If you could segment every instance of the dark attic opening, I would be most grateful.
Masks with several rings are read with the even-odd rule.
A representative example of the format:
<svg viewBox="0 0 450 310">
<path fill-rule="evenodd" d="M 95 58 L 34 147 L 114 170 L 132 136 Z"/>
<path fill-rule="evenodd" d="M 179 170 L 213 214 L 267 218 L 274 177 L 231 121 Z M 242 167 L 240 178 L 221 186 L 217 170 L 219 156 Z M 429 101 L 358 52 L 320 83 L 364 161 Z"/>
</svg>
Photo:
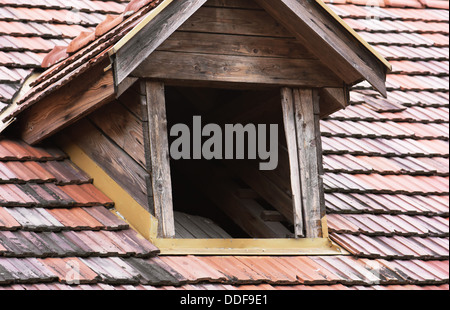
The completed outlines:
<svg viewBox="0 0 450 310">
<path fill-rule="evenodd" d="M 206 88 L 199 88 L 167 86 L 165 90 L 169 143 L 171 150 L 170 160 L 175 228 L 175 238 L 184 239 L 251 238 L 294 238 L 294 223 L 288 153 L 283 122 L 283 115 L 279 89 L 262 90 L 246 90 Z M 189 131 L 190 146 L 182 145 L 180 123 Z M 226 130 L 236 125 L 235 129 L 248 129 L 235 132 L 233 143 L 229 142 Z M 256 142 L 260 142 L 267 152 L 263 158 L 252 153 L 259 149 Z M 201 143 L 195 135 L 200 133 L 200 129 L 210 134 L 201 137 Z M 230 145 L 234 146 L 233 151 L 228 149 Z M 277 131 L 269 132 L 276 126 Z M 277 164 L 269 165 L 271 160 Z M 244 146 L 243 150 L 237 149 Z"/>
</svg>

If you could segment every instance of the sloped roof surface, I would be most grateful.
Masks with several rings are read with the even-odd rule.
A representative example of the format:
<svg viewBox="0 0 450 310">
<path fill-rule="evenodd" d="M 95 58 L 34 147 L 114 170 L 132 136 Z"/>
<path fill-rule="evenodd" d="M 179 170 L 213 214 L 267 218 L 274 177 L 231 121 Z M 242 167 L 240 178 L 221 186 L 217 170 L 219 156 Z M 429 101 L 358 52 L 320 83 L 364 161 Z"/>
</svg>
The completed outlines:
<svg viewBox="0 0 450 310">
<path fill-rule="evenodd" d="M 352 106 L 322 121 L 326 201 L 330 237 L 352 255 L 344 256 L 318 257 L 157 257 L 158 250 L 142 239 L 121 220 L 111 215 L 112 202 L 93 187 L 88 176 L 73 165 L 62 152 L 53 148 L 32 148 L 23 143 L 9 139 L 0 140 L 0 289 L 151 289 L 157 288 L 245 289 L 449 289 L 449 236 L 448 215 L 449 211 L 448 120 L 449 115 L 448 70 L 448 1 L 403 0 L 379 1 L 379 7 L 367 7 L 359 1 L 334 0 L 330 7 L 392 63 L 394 70 L 388 77 L 388 99 L 381 98 L 367 84 L 358 85 L 352 92 Z M 102 55 L 101 40 L 92 42 L 88 48 L 79 50 L 80 58 L 71 55 L 72 59 L 98 59 Z M 44 87 L 51 87 L 60 80 L 51 76 L 62 68 L 57 66 L 47 71 L 49 75 L 36 83 L 49 83 Z M 145 7 L 131 16 L 130 26 L 145 13 Z M 0 9 L 19 6 L 2 1 Z M 74 278 L 80 280 L 80 285 L 69 285 Z M 19 25 L 28 19 L 17 16 Z M 156 5 L 151 1 L 139 1 L 147 5 Z M 27 49 L 15 52 L 27 56 Z M 83 3 L 92 6 L 95 1 Z M 53 25 L 42 21 L 43 26 Z"/>
<path fill-rule="evenodd" d="M 124 0 L 74 0 L 68 1 L 52 0 L 19 1 L 13 0 L 1 0 L 0 5 L 0 110 L 10 103 L 24 81 L 32 72 L 33 68 L 40 68 L 45 56 L 56 46 L 66 46 L 82 32 L 93 31 L 98 24 L 104 20 L 106 15 L 117 15 L 122 13 L 128 1 Z"/>
</svg>

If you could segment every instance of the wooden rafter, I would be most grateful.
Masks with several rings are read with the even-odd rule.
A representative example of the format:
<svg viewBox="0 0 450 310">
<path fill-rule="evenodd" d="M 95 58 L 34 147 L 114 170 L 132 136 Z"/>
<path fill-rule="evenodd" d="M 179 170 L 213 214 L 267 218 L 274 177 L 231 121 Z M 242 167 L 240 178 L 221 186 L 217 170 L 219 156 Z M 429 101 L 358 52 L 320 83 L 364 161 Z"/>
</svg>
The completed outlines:
<svg viewBox="0 0 450 310">
<path fill-rule="evenodd" d="M 259 4 L 277 20 L 289 30 L 301 42 L 326 65 L 348 85 L 352 85 L 365 79 L 376 89 L 386 97 L 386 75 L 388 68 L 356 38 L 341 25 L 337 21 L 332 19 L 326 11 L 319 5 L 312 1 L 286 0 L 254 0 Z"/>
<path fill-rule="evenodd" d="M 158 15 L 150 14 L 142 23 L 137 26 L 135 31 L 132 32 L 115 46 L 111 51 L 115 76 L 115 81 L 116 85 L 121 84 L 138 65 L 145 59 L 174 32 L 194 13 L 207 1 L 205 0 L 196 0 L 170 1 L 165 0 L 161 5 L 165 2 L 169 3 L 164 9 L 158 10 Z"/>
</svg>

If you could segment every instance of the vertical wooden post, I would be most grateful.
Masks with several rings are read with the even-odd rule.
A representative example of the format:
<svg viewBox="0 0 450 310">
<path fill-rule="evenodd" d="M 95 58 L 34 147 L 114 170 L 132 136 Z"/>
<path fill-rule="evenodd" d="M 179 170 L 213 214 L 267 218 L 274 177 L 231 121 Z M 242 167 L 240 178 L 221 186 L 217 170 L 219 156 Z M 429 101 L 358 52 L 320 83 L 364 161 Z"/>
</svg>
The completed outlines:
<svg viewBox="0 0 450 310">
<path fill-rule="evenodd" d="M 319 191 L 320 207 L 320 216 L 322 220 L 326 215 L 325 199 L 324 186 L 323 177 L 324 179 L 323 155 L 322 143 L 321 134 L 320 123 L 321 119 L 320 98 L 320 92 L 317 90 L 313 90 L 313 100 L 314 110 L 315 136 L 317 156 L 318 167 L 319 179 L 319 187 L 320 193 Z M 325 232 L 322 233 L 325 234 Z"/>
<path fill-rule="evenodd" d="M 298 151 L 303 209 L 304 213 L 306 236 L 308 238 L 317 238 L 322 237 L 321 212 L 321 206 L 322 202 L 321 193 L 323 193 L 319 166 L 321 163 L 318 150 L 320 141 L 317 140 L 320 135 L 319 119 L 315 114 L 315 106 L 317 107 L 318 96 L 316 91 L 311 89 L 294 89 L 294 101 L 296 118 Z"/>
<path fill-rule="evenodd" d="M 305 236 L 304 231 L 304 227 L 301 186 L 300 175 L 298 152 L 296 121 L 293 90 L 289 88 L 283 88 L 281 92 L 282 98 L 283 115 L 287 144 L 289 155 L 291 184 L 294 220 L 295 236 L 297 238 L 301 238 Z"/>
<path fill-rule="evenodd" d="M 293 200 L 295 231 L 296 237 L 318 238 L 323 236 L 321 220 L 324 214 L 324 197 L 322 176 L 323 172 L 320 130 L 320 121 L 319 100 L 318 91 L 310 89 L 297 89 L 283 88 L 281 92 L 283 109 L 284 121 L 290 163 L 292 195 Z"/>
<path fill-rule="evenodd" d="M 158 237 L 163 238 L 171 238 L 175 237 L 175 227 L 173 207 L 172 192 L 168 136 L 164 83 L 149 81 L 143 81 L 147 102 L 147 108 L 149 135 L 150 157 L 152 166 L 151 173 L 155 215 L 158 220 Z"/>
</svg>

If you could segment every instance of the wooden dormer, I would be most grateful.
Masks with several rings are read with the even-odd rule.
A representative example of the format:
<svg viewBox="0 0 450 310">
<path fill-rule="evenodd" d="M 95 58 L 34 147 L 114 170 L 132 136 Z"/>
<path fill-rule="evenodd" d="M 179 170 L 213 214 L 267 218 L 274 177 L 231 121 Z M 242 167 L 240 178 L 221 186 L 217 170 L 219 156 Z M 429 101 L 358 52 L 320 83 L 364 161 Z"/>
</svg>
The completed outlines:
<svg viewBox="0 0 450 310">
<path fill-rule="evenodd" d="M 275 252 L 302 253 L 302 240 L 312 241 L 311 248 L 333 251 L 327 233 L 322 179 L 323 175 L 320 126 L 320 119 L 349 105 L 349 87 L 366 80 L 382 94 L 386 94 L 385 79 L 390 65 L 319 1 L 285 0 L 165 0 L 145 15 L 135 27 L 108 49 L 109 55 L 56 91 L 40 98 L 29 108 L 16 114 L 18 120 L 16 128 L 26 142 L 36 143 L 62 132 L 66 138 L 64 144 L 74 144 L 142 208 L 139 218 L 123 205 L 119 211 L 136 227 L 144 220 L 143 233 L 168 252 L 183 244 L 190 249 L 199 247 L 199 243 L 176 242 L 182 239 L 221 239 L 216 245 L 206 242 L 214 250 L 233 247 L 233 240 L 272 239 Z M 204 122 L 218 124 L 277 124 L 279 129 L 278 166 L 274 171 L 260 171 L 252 160 L 216 161 L 201 160 L 175 161 L 170 158 L 170 127 L 177 123 L 189 124 L 194 116 L 201 116 Z M 250 242 L 240 245 L 242 252 L 259 246 Z M 289 240 L 286 244 L 275 244 L 282 238 Z"/>
</svg>

